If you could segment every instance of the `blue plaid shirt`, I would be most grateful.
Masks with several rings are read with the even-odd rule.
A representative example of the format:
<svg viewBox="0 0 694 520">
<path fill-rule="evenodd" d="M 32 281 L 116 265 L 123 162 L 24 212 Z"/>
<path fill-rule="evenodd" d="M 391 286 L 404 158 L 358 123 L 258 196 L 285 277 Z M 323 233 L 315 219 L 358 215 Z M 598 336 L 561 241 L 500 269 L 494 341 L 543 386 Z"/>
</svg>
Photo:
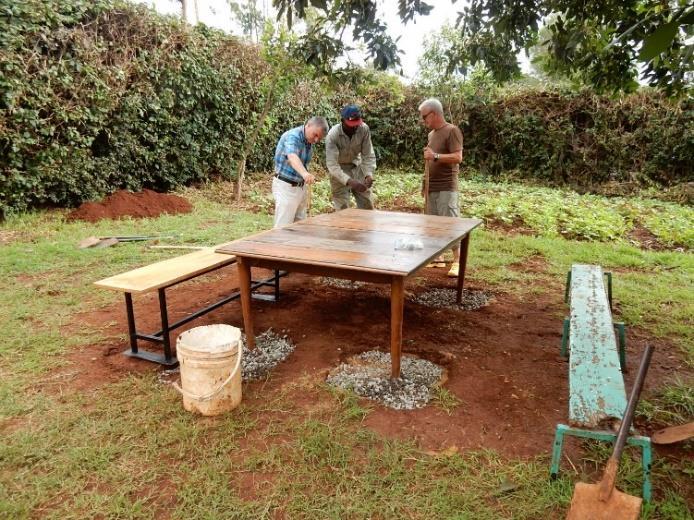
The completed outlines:
<svg viewBox="0 0 694 520">
<path fill-rule="evenodd" d="M 283 179 L 296 182 L 303 182 L 303 177 L 291 167 L 287 158 L 288 154 L 293 153 L 299 157 L 305 167 L 307 167 L 312 155 L 312 145 L 306 141 L 304 133 L 304 125 L 286 131 L 280 138 L 277 145 L 274 158 L 275 166 L 275 173 Z"/>
</svg>

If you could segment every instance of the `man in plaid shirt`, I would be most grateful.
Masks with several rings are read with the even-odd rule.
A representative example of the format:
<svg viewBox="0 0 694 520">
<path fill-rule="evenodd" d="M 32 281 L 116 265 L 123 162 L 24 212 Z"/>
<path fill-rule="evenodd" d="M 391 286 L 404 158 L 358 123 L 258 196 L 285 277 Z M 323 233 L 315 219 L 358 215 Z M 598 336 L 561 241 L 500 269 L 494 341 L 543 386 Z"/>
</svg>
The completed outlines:
<svg viewBox="0 0 694 520">
<path fill-rule="evenodd" d="M 328 123 L 324 117 L 314 116 L 303 125 L 286 131 L 281 137 L 277 145 L 274 158 L 275 164 L 275 173 L 272 186 L 272 191 L 275 202 L 274 228 L 281 227 L 306 218 L 306 214 L 309 185 L 315 183 L 315 177 L 308 172 L 307 168 L 312 156 L 312 146 L 324 138 L 328 130 Z"/>
</svg>

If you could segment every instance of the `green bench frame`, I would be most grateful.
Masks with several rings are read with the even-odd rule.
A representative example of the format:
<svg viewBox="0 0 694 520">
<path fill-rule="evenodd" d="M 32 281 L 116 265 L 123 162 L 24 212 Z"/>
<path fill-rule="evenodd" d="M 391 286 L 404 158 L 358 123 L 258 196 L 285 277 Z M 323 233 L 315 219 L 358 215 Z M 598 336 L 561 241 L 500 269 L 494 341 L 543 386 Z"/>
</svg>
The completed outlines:
<svg viewBox="0 0 694 520">
<path fill-rule="evenodd" d="M 561 355 L 567 358 L 567 347 L 572 341 L 576 344 L 571 346 L 571 351 L 576 350 L 576 356 L 570 360 L 570 392 L 569 413 L 571 422 L 577 426 L 573 427 L 562 424 L 557 425 L 554 440 L 550 473 L 552 480 L 558 476 L 563 445 L 565 435 L 610 442 L 616 439 L 616 433 L 599 429 L 599 420 L 611 417 L 621 418 L 626 408 L 626 392 L 622 375 L 626 370 L 626 338 L 624 324 L 612 322 L 612 273 L 606 273 L 608 285 L 605 291 L 601 266 L 574 264 L 568 274 L 564 300 L 568 302 L 575 295 L 576 301 L 571 300 L 571 317 L 564 320 L 561 348 Z M 643 487 L 643 499 L 648 503 L 651 499 L 652 489 L 650 477 L 652 454 L 650 437 L 630 436 L 627 440 L 628 444 L 641 447 L 642 453 Z M 615 328 L 619 338 L 618 347 L 614 335 Z M 572 323 L 577 328 L 571 336 Z"/>
</svg>

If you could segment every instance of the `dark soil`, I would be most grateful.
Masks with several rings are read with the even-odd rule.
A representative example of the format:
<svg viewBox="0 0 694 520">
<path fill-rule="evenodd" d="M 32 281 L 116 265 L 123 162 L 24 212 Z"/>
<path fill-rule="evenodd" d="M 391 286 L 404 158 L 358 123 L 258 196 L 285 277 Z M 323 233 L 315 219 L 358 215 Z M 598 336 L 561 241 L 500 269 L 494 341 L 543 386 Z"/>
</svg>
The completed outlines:
<svg viewBox="0 0 694 520">
<path fill-rule="evenodd" d="M 124 217 L 140 218 L 155 217 L 165 213 L 169 214 L 188 213 L 192 211 L 192 205 L 184 198 L 177 195 L 156 192 L 151 190 L 146 190 L 136 193 L 125 191 L 118 191 L 100 202 L 85 202 L 66 216 L 68 221 L 81 220 L 91 222 L 95 222 L 102 219 L 116 219 Z"/>
</svg>

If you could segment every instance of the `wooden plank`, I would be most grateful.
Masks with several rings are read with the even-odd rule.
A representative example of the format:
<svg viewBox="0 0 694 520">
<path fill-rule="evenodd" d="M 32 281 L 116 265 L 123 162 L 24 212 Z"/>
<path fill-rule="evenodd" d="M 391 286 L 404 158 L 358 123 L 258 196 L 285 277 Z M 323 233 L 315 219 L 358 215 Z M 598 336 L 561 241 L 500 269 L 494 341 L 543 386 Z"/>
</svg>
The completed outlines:
<svg viewBox="0 0 694 520">
<path fill-rule="evenodd" d="M 577 426 L 590 427 L 597 427 L 601 421 L 610 417 L 621 418 L 626 408 L 626 392 L 619 361 L 617 346 L 609 304 L 604 286 L 602 270 L 599 266 L 585 265 L 573 265 L 571 273 L 570 359 L 570 392 L 569 413 L 570 421 Z"/>
<path fill-rule="evenodd" d="M 227 251 L 239 256 L 279 260 L 309 265 L 335 267 L 343 266 L 355 269 L 392 274 L 407 275 L 423 263 L 429 256 L 423 256 L 422 251 L 393 251 L 388 255 L 324 249 L 317 250 L 305 247 L 286 244 L 281 245 L 270 243 L 248 241 L 231 244 Z M 224 252 L 224 247 L 217 251 Z"/>
<path fill-rule="evenodd" d="M 367 230 L 377 230 L 389 232 L 399 232 L 411 234 L 434 234 L 438 231 L 463 235 L 482 224 L 482 219 L 463 219 L 455 217 L 445 217 L 422 214 L 365 210 L 351 208 L 337 212 L 319 215 L 296 223 L 295 226 L 316 225 Z"/>
<path fill-rule="evenodd" d="M 312 232 L 316 230 L 322 230 L 326 232 L 338 233 L 359 232 L 370 235 L 376 238 L 383 235 L 396 234 L 407 237 L 427 237 L 438 240 L 448 240 L 452 237 L 460 236 L 460 232 L 456 230 L 436 228 L 437 227 L 412 227 L 405 225 L 392 225 L 385 228 L 383 227 L 362 225 L 365 223 L 354 222 L 350 223 L 349 221 L 338 225 L 320 225 L 313 223 L 307 223 L 295 226 L 290 229 L 297 231 L 301 231 Z"/>
<path fill-rule="evenodd" d="M 228 243 L 216 250 L 221 253 L 236 254 L 254 258 L 273 259 L 318 266 L 343 267 L 389 274 L 409 275 L 416 271 L 441 252 L 451 247 L 482 222 L 478 218 L 462 224 L 462 219 L 413 214 L 350 209 L 334 213 L 316 216 L 283 228 L 278 228 Z M 395 243 L 400 239 L 411 239 L 414 235 L 423 241 L 423 249 L 413 251 L 395 250 Z M 428 225 L 417 228 L 416 222 L 437 222 L 436 228 Z"/>
<path fill-rule="evenodd" d="M 213 246 L 199 251 L 165 260 L 94 282 L 96 286 L 117 291 L 133 293 L 145 293 L 157 289 L 168 286 L 191 277 L 198 275 L 235 262 L 236 258 L 232 255 L 216 253 Z"/>
<path fill-rule="evenodd" d="M 324 266 L 308 265 L 304 263 L 294 263 L 278 259 L 249 258 L 244 259 L 252 266 L 274 270 L 277 269 L 290 272 L 307 274 L 315 276 L 321 276 L 373 283 L 391 283 L 392 277 L 392 273 L 381 273 L 373 271 L 361 270 L 354 269 L 348 266 Z"/>
<path fill-rule="evenodd" d="M 315 250 L 326 250 L 352 252 L 375 255 L 387 255 L 394 251 L 396 242 L 401 239 L 413 239 L 412 235 L 406 235 L 391 233 L 367 232 L 334 228 L 312 227 L 277 229 L 275 233 L 260 236 L 249 239 L 255 242 L 269 243 L 291 246 L 304 247 Z M 450 240 L 437 240 L 424 236 L 416 238 L 422 242 L 424 252 L 429 251 L 433 254 Z"/>
</svg>

